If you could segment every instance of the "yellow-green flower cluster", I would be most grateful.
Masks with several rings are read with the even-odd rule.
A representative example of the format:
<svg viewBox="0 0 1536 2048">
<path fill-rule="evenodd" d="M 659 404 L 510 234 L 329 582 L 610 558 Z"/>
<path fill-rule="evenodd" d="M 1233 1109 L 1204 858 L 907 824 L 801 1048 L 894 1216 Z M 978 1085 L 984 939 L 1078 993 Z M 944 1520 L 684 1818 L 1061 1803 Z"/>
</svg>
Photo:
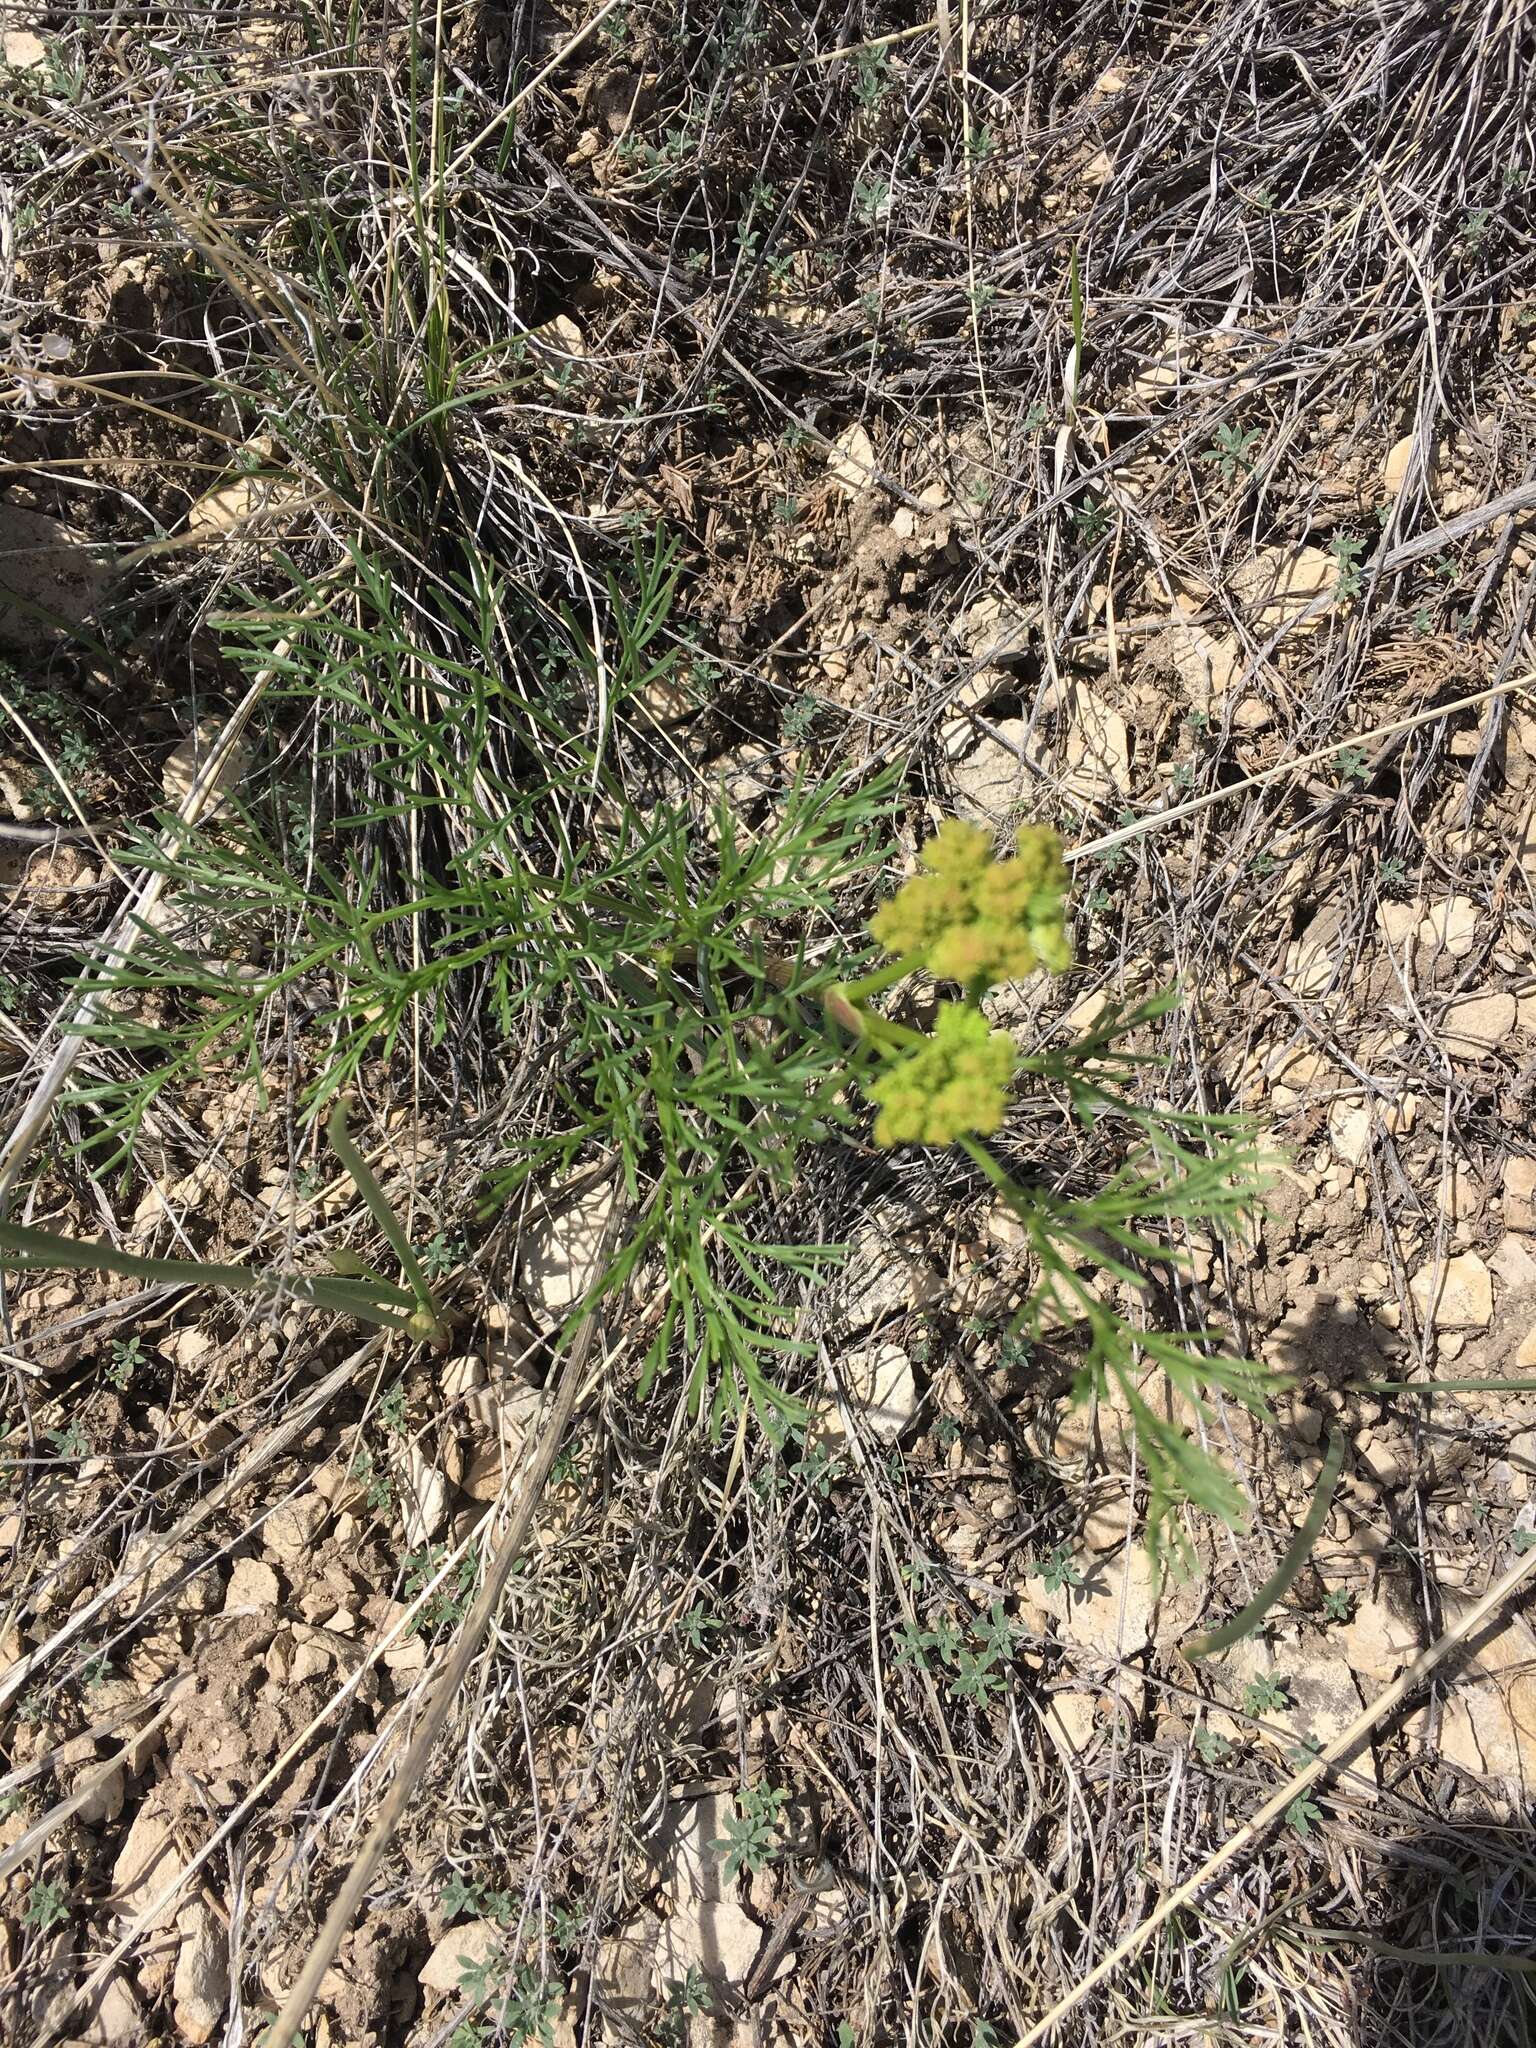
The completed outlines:
<svg viewBox="0 0 1536 2048">
<path fill-rule="evenodd" d="M 955 1003 L 940 1004 L 933 1036 L 889 1067 L 868 1089 L 879 1108 L 873 1136 L 881 1147 L 907 1143 L 947 1144 L 964 1135 L 982 1136 L 996 1131 L 1001 1124 L 1018 1058 L 1017 1048 L 1006 1033 L 992 1030 L 979 1010 Z"/>
<path fill-rule="evenodd" d="M 926 967 L 939 978 L 958 982 L 974 993 L 1025 976 L 1039 966 L 1060 973 L 1071 965 L 1071 947 L 1065 930 L 1063 900 L 1069 881 L 1059 836 L 1047 827 L 1023 827 L 1012 858 L 994 859 L 991 835 L 979 827 L 949 819 L 925 848 L 921 859 L 928 872 L 909 881 L 871 920 L 871 933 L 888 952 Z"/>
</svg>

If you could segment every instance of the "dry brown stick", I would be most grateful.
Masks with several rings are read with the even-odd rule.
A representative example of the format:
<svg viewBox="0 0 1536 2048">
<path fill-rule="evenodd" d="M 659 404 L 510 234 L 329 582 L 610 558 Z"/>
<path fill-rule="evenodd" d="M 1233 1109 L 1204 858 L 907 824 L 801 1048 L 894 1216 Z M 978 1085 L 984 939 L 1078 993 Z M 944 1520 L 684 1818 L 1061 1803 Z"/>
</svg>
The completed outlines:
<svg viewBox="0 0 1536 2048">
<path fill-rule="evenodd" d="M 1194 1901 L 1209 1883 L 1299 1797 L 1356 1747 L 1360 1740 L 1536 1572 L 1536 1550 L 1524 1554 L 1482 1599 L 1436 1641 L 1374 1702 L 1367 1707 L 1331 1742 L 1281 1786 L 1252 1817 L 1183 1884 L 1171 1893 L 1080 1981 L 1016 2044 L 1016 2048 L 1037 2048 L 1081 2001 L 1122 1967 L 1165 1922 Z"/>
<path fill-rule="evenodd" d="M 487 1572 L 486 1577 L 370 1831 L 279 2014 L 263 2038 L 263 2048 L 289 2048 L 391 1842 L 414 1792 L 418 1789 L 443 1725 L 493 1620 L 510 1574 L 522 1551 L 577 1400 L 586 1361 L 599 1324 L 596 1303 L 589 1304 L 569 1346 L 551 1406 L 509 1526 Z M 622 1204 L 616 1205 L 599 1257 L 598 1270 L 606 1268 L 607 1252 L 617 1234 Z"/>
</svg>

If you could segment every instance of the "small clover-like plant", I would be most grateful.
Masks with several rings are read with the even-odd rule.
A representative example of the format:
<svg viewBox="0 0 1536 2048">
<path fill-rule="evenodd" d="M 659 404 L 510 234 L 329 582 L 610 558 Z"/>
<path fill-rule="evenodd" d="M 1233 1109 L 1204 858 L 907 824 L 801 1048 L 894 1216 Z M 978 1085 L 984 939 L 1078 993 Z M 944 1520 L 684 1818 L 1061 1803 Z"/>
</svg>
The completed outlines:
<svg viewBox="0 0 1536 2048">
<path fill-rule="evenodd" d="M 439 1892 L 439 1908 L 450 1920 L 465 1912 L 478 1912 L 483 1902 L 483 1887 L 476 1881 L 467 1879 L 456 1870 L 446 1879 Z"/>
<path fill-rule="evenodd" d="M 709 1636 L 725 1628 L 725 1622 L 710 1611 L 701 1599 L 681 1616 L 678 1623 L 679 1630 L 685 1641 L 696 1651 L 703 1651 L 707 1648 Z"/>
<path fill-rule="evenodd" d="M 950 1693 L 957 1698 L 970 1699 L 979 1705 L 986 1704 L 1007 1690 L 1006 1674 L 997 1667 L 997 1659 L 990 1650 L 978 1654 L 963 1648 L 959 1653 L 954 1674 L 949 1681 Z"/>
<path fill-rule="evenodd" d="M 146 1354 L 142 1338 L 136 1335 L 130 1338 L 113 1340 L 110 1346 L 111 1361 L 106 1375 L 110 1385 L 118 1391 L 125 1391 L 135 1370 L 145 1362 Z"/>
</svg>

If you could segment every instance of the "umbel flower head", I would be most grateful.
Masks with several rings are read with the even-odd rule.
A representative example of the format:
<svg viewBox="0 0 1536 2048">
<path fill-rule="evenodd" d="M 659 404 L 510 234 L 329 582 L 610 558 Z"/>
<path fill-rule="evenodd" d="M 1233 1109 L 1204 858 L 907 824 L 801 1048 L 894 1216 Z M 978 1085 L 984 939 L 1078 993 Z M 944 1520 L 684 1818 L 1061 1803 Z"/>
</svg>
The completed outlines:
<svg viewBox="0 0 1536 2048">
<path fill-rule="evenodd" d="M 879 1109 L 874 1131 L 875 1142 L 883 1147 L 904 1143 L 949 1144 L 964 1135 L 985 1136 L 999 1129 L 1007 1104 L 1007 1091 L 1017 1065 L 1018 1051 L 1008 1034 L 992 1030 L 980 1011 L 961 1004 L 942 1003 L 932 1037 L 893 1063 L 868 1088 Z"/>
<path fill-rule="evenodd" d="M 1046 827 L 1022 827 L 1011 858 L 995 860 L 991 835 L 979 827 L 948 819 L 920 856 L 927 871 L 907 882 L 871 919 L 871 934 L 888 952 L 928 968 L 936 977 L 961 983 L 971 994 L 1026 975 L 1040 966 L 1059 973 L 1071 966 L 1072 954 L 1064 923 L 1063 899 L 1070 881 L 1058 834 Z"/>
</svg>

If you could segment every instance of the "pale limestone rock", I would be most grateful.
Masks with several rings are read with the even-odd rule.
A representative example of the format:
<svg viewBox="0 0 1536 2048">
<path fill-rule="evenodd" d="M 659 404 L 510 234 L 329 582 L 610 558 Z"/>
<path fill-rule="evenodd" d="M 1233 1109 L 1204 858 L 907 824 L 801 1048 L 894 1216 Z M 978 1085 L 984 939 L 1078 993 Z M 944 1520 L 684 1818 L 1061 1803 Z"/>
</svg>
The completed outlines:
<svg viewBox="0 0 1536 2048">
<path fill-rule="evenodd" d="M 207 2043 L 218 2029 L 229 1994 L 228 1944 L 224 1926 L 204 1900 L 194 1898 L 178 1917 L 181 1939 L 176 1962 L 173 1989 L 176 2026 L 183 2039 L 196 2044 Z"/>
<path fill-rule="evenodd" d="M 213 714 L 200 720 L 191 732 L 175 747 L 162 766 L 162 790 L 167 806 L 179 811 L 201 774 L 211 766 L 218 742 L 227 725 L 224 719 Z M 220 807 L 217 798 L 237 787 L 250 765 L 249 748 L 236 744 L 224 753 L 205 793 L 213 796 L 202 815 L 212 817 Z"/>
<path fill-rule="evenodd" d="M 96 1998 L 75 2017 L 74 2025 L 80 2029 L 78 2039 L 88 2048 L 138 2048 L 148 2038 L 141 2006 L 127 1971 L 121 1969 L 113 1972 Z"/>
<path fill-rule="evenodd" d="M 904 1350 L 892 1343 L 846 1353 L 839 1362 L 842 1382 L 846 1392 L 846 1408 L 835 1387 L 828 1386 L 815 1428 L 816 1439 L 829 1447 L 843 1446 L 856 1431 L 866 1431 L 883 1443 L 894 1442 L 911 1421 L 918 1399 L 911 1362 Z"/>
<path fill-rule="evenodd" d="M 133 1920 L 181 1876 L 185 1866 L 169 1821 L 153 1793 L 139 1807 L 114 1864 L 112 1882 L 113 1908 L 124 1921 Z M 150 1925 L 158 1927 L 168 1924 L 175 1908 L 173 1903 Z"/>
<path fill-rule="evenodd" d="M 950 780 L 954 795 L 953 805 L 956 816 L 1000 828 L 1007 825 L 1026 806 L 1031 780 L 1018 750 L 1023 744 L 1027 724 L 1021 718 L 995 721 L 996 738 L 985 733 L 968 753 L 950 763 Z"/>
<path fill-rule="evenodd" d="M 1072 1690 L 1057 1690 L 1048 1699 L 1046 1718 L 1048 1727 L 1074 1756 L 1084 1755 L 1099 1731 L 1098 1694 Z"/>
<path fill-rule="evenodd" d="M 31 659 L 46 654 L 61 633 L 70 633 L 85 625 L 99 610 L 110 588 L 111 574 L 107 557 L 81 534 L 49 516 L 0 499 L 0 649 Z"/>
<path fill-rule="evenodd" d="M 1168 663 L 1195 709 L 1214 717 L 1242 673 L 1242 652 L 1236 642 L 1228 635 L 1218 636 L 1175 611 L 1166 631 L 1159 635 L 1155 650 Z"/>
<path fill-rule="evenodd" d="M 1384 936 L 1395 951 L 1403 951 L 1410 947 L 1416 937 L 1421 920 L 1418 908 L 1412 904 L 1378 900 L 1375 909 L 1375 919 Z"/>
<path fill-rule="evenodd" d="M 1502 1780 L 1528 1801 L 1536 1792 L 1536 1639 L 1525 1620 L 1517 1616 L 1489 1640 L 1481 1640 L 1442 1716 L 1438 1747 L 1442 1758 L 1489 1777 Z M 1452 1627 L 1465 1601 L 1449 1592 L 1445 1597 L 1445 1624 Z"/>
<path fill-rule="evenodd" d="M 713 1982 L 740 1986 L 755 1963 L 763 1938 L 763 1929 L 732 1899 L 716 1901 L 688 1900 L 678 1902 L 676 1911 L 662 1923 L 655 1952 L 654 1973 L 658 1985 L 685 1980 L 691 1967 Z M 792 1967 L 794 1958 L 787 1956 L 784 1961 Z"/>
<path fill-rule="evenodd" d="M 1487 1264 L 1506 1288 L 1515 1293 L 1536 1292 L 1536 1249 L 1525 1236 L 1507 1232 L 1489 1256 Z"/>
<path fill-rule="evenodd" d="M 1320 995 L 1329 987 L 1334 975 L 1338 933 L 1336 916 L 1330 911 L 1325 910 L 1318 913 L 1306 929 L 1288 948 L 1284 978 L 1292 993 L 1303 999 Z"/>
<path fill-rule="evenodd" d="M 1386 1681 L 1395 1676 L 1397 1671 L 1420 1653 L 1421 1643 L 1420 1630 L 1410 1618 L 1404 1616 L 1379 1593 L 1363 1595 L 1337 1641 L 1348 1667 L 1365 1676 Z"/>
<path fill-rule="evenodd" d="M 842 1278 L 840 1307 L 849 1330 L 862 1329 L 909 1308 L 927 1306 L 942 1292 L 939 1272 L 927 1256 L 902 1242 L 899 1222 L 881 1212 L 854 1237 Z"/>
<path fill-rule="evenodd" d="M 1492 1318 L 1493 1305 L 1492 1276 L 1482 1259 L 1472 1252 L 1442 1261 L 1438 1277 L 1433 1260 L 1411 1279 L 1410 1290 L 1419 1322 L 1443 1331 L 1486 1329 Z"/>
<path fill-rule="evenodd" d="M 1395 442 L 1384 459 L 1382 470 L 1382 488 L 1389 497 L 1395 497 L 1401 492 L 1405 484 L 1415 445 L 1415 437 L 1410 434 Z"/>
<path fill-rule="evenodd" d="M 852 500 L 872 486 L 875 452 L 870 436 L 862 425 L 855 423 L 837 437 L 828 467 L 829 479 L 842 495 Z"/>
<path fill-rule="evenodd" d="M 329 1511 L 327 1504 L 316 1492 L 310 1492 L 280 1504 L 261 1526 L 260 1535 L 263 1549 L 283 1566 L 292 1567 L 308 1558 Z"/>
<path fill-rule="evenodd" d="M 1116 1492 L 1096 1504 L 1085 1519 L 1082 1535 L 1083 1542 L 1088 1549 L 1096 1553 L 1121 1550 L 1131 1533 L 1135 1507 L 1128 1490 L 1122 1485 Z"/>
<path fill-rule="evenodd" d="M 727 1896 L 723 1854 L 712 1845 L 726 1838 L 725 1822 L 734 1817 L 734 1804 L 725 1794 L 711 1794 L 699 1799 L 675 1802 L 668 1810 L 658 1850 L 661 1883 L 671 1900 L 717 1902 Z"/>
<path fill-rule="evenodd" d="M 487 1962 L 500 1955 L 505 1939 L 504 1930 L 492 1919 L 479 1918 L 450 1929 L 439 1938 L 417 1979 L 423 1988 L 445 1994 L 458 1993 L 466 1970 Z"/>
<path fill-rule="evenodd" d="M 1357 1171 L 1364 1166 L 1370 1154 L 1373 1121 L 1370 1105 L 1336 1102 L 1330 1111 L 1329 1130 L 1332 1147 L 1339 1158 Z"/>
<path fill-rule="evenodd" d="M 1028 620 L 1011 599 L 990 592 L 972 604 L 958 621 L 958 634 L 974 660 L 1000 664 L 1019 661 L 1029 653 L 1030 627 Z"/>
<path fill-rule="evenodd" d="M 1128 789 L 1130 778 L 1130 740 L 1125 718 L 1102 703 L 1086 686 L 1079 683 L 1074 690 L 1074 715 L 1065 741 L 1065 759 L 1069 784 L 1081 794 L 1092 797 L 1122 793 Z"/>
<path fill-rule="evenodd" d="M 268 1563 L 255 1559 L 240 1559 L 235 1562 L 224 1594 L 223 1611 L 228 1613 L 247 1608 L 275 1608 L 280 1602 L 280 1582 L 276 1572 Z"/>
<path fill-rule="evenodd" d="M 611 2022 L 637 2022 L 652 2003 L 652 1982 L 660 1930 L 659 1918 L 649 1912 L 618 1932 L 603 1938 L 598 1947 L 592 1987 L 594 2004 Z"/>
<path fill-rule="evenodd" d="M 1456 895 L 1428 907 L 1418 924 L 1418 937 L 1425 947 L 1434 951 L 1442 951 L 1453 958 L 1465 957 L 1472 949 L 1475 942 L 1478 907 L 1470 897 Z"/>
<path fill-rule="evenodd" d="M 531 1302 L 549 1318 L 563 1317 L 583 1296 L 599 1275 L 599 1262 L 614 1202 L 614 1188 L 610 1179 L 585 1187 L 571 1202 L 559 1206 L 559 1196 L 554 1196 L 548 1213 L 525 1236 L 523 1254 L 523 1279 Z"/>
<path fill-rule="evenodd" d="M 404 1457 L 395 1466 L 400 1485 L 400 1504 L 406 1544 L 412 1550 L 420 1550 L 437 1539 L 446 1524 L 448 1512 L 448 1483 L 444 1474 L 428 1456 L 420 1443 L 412 1442 L 406 1447 Z"/>
<path fill-rule="evenodd" d="M 1536 1234 L 1536 1158 L 1512 1158 L 1505 1166 L 1502 1185 L 1504 1219 L 1508 1229 Z"/>
<path fill-rule="evenodd" d="M 1284 626 L 1294 625 L 1314 600 L 1331 594 L 1338 582 L 1338 564 L 1332 555 L 1312 546 L 1293 551 L 1280 547 L 1261 549 L 1232 576 L 1234 594 L 1249 608 L 1251 629 L 1257 634 L 1269 636 Z M 1328 606 L 1322 605 L 1299 630 L 1314 633 L 1328 617 Z"/>
<path fill-rule="evenodd" d="M 1448 1006 L 1438 1031 L 1439 1044 L 1452 1059 L 1465 1063 L 1476 1063 L 1489 1057 L 1505 1046 L 1515 1030 L 1517 1011 L 1516 998 L 1507 992 L 1490 990 L 1465 996 Z"/>
<path fill-rule="evenodd" d="M 37 69 L 46 64 L 48 57 L 47 43 L 30 30 L 6 30 L 0 37 L 0 59 L 6 69 L 25 71 Z"/>
<path fill-rule="evenodd" d="M 1150 1643 L 1156 1589 L 1153 1568 L 1144 1548 L 1137 1546 L 1085 1569 L 1082 1587 L 1040 1592 L 1041 1603 L 1056 1619 L 1058 1634 L 1088 1650 L 1110 1658 L 1132 1658 Z"/>
<path fill-rule="evenodd" d="M 304 501 L 304 493 L 295 483 L 271 476 L 245 475 L 213 489 L 195 502 L 187 514 L 187 534 L 208 540 L 232 533 L 246 534 L 278 528 Z"/>
</svg>

